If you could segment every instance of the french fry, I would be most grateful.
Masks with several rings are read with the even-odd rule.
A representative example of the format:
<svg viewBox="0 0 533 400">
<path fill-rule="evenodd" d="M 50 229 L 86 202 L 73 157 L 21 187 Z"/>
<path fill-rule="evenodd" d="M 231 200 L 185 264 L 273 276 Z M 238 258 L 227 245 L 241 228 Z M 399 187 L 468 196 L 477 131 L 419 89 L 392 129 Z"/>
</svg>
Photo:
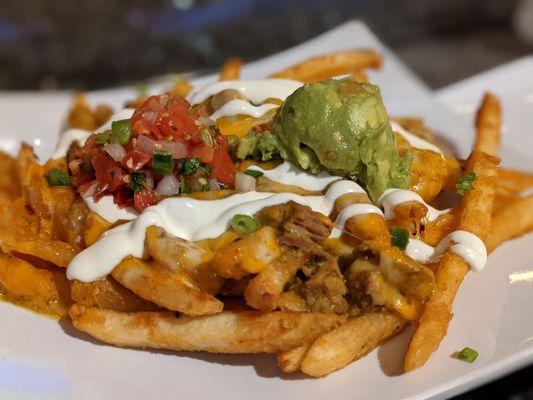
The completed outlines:
<svg viewBox="0 0 533 400">
<path fill-rule="evenodd" d="M 113 113 L 113 110 L 109 106 L 102 104 L 97 105 L 92 111 L 91 108 L 84 93 L 80 92 L 75 94 L 72 100 L 67 120 L 68 126 L 71 128 L 76 128 L 80 129 L 93 130 L 104 124 L 109 119 Z"/>
<path fill-rule="evenodd" d="M 419 324 L 411 340 L 404 362 L 405 371 L 411 371 L 422 366 L 437 348 L 445 335 L 452 316 L 451 308 L 456 294 L 469 268 L 465 261 L 457 255 L 447 249 L 437 266 L 436 279 L 436 289 L 425 305 Z M 467 172 L 474 172 L 477 178 L 472 189 L 467 191 L 460 205 L 459 220 L 457 229 L 468 231 L 485 240 L 490 228 L 492 207 L 496 183 L 498 159 L 481 152 L 473 152 L 467 162 Z"/>
<path fill-rule="evenodd" d="M 86 246 L 89 246 L 96 242 L 103 233 L 111 227 L 111 224 L 96 213 L 91 212 L 87 215 L 85 224 L 84 235 L 84 241 Z"/>
<path fill-rule="evenodd" d="M 229 80 L 234 80 L 239 79 L 240 75 L 240 70 L 243 63 L 240 58 L 231 57 L 225 62 L 221 68 L 219 79 L 220 81 Z"/>
<path fill-rule="evenodd" d="M 59 318 L 67 315 L 67 311 L 71 303 L 68 291 L 68 282 L 63 273 L 55 273 L 46 269 L 36 268 L 28 262 L 16 257 L 0 254 L 0 298 L 5 297 L 6 299 L 38 312 L 44 313 Z"/>
<path fill-rule="evenodd" d="M 139 259 L 132 257 L 127 257 L 113 269 L 112 275 L 116 280 L 142 298 L 170 310 L 177 311 L 189 315 L 198 315 L 215 314 L 221 312 L 223 308 L 223 303 L 211 295 L 201 290 L 191 278 L 184 272 L 171 273 Z"/>
<path fill-rule="evenodd" d="M 501 109 L 500 102 L 497 97 L 490 93 L 485 93 L 482 103 L 476 115 L 476 139 L 473 147 L 473 151 L 481 151 L 493 156 L 497 156 L 499 152 L 500 141 L 501 137 Z"/>
<path fill-rule="evenodd" d="M 522 192 L 527 189 L 533 188 L 533 174 L 509 169 L 499 168 L 498 171 L 498 188 L 504 189 L 511 193 L 518 193 Z"/>
<path fill-rule="evenodd" d="M 278 72 L 272 75 L 271 78 L 280 78 L 298 80 L 306 83 L 329 78 L 340 75 L 352 73 L 368 68 L 379 69 L 382 63 L 382 57 L 372 50 L 348 50 L 315 57 L 309 59 Z"/>
<path fill-rule="evenodd" d="M 283 372 L 290 373 L 296 372 L 300 370 L 301 364 L 311 344 L 305 344 L 286 351 L 280 352 L 277 355 L 277 359 L 278 365 Z"/>
<path fill-rule="evenodd" d="M 225 312 L 209 316 L 193 317 L 185 316 L 177 317 L 172 312 L 154 312 L 124 313 L 87 307 L 76 304 L 70 309 L 70 315 L 76 328 L 104 342 L 118 346 L 192 351 L 205 351 L 215 353 L 258 353 L 262 352 L 273 353 L 290 349 L 313 340 L 321 334 L 338 326 L 345 321 L 346 317 L 333 314 L 277 312 L 263 314 L 255 311 Z"/>
<path fill-rule="evenodd" d="M 6 253 L 16 252 L 19 253 L 33 256 L 50 262 L 59 267 L 66 267 L 78 251 L 69 244 L 65 242 L 49 240 L 48 238 L 39 236 L 35 239 L 31 240 L 16 239 L 13 235 L 5 235 L 0 233 L 0 248 Z"/>
<path fill-rule="evenodd" d="M 347 323 L 317 338 L 308 349 L 301 363 L 301 371 L 308 375 L 315 377 L 320 377 L 342 368 L 365 355 L 382 343 L 400 331 L 407 323 L 399 317 L 389 312 L 370 312 L 360 316 L 349 319 Z"/>
<path fill-rule="evenodd" d="M 492 215 L 492 224 L 490 232 L 486 240 L 486 246 L 489 253 L 493 251 L 504 242 L 511 239 L 516 238 L 533 231 L 533 195 L 525 198 L 519 198 L 512 202 L 506 206 L 499 209 Z"/>
<path fill-rule="evenodd" d="M 161 309 L 158 306 L 139 297 L 110 277 L 107 277 L 98 281 L 86 283 L 78 281 L 72 281 L 71 288 L 71 296 L 73 301 L 87 307 L 94 307 L 123 312 L 154 311 Z"/>
<path fill-rule="evenodd" d="M 279 298 L 286 284 L 303 265 L 305 258 L 301 253 L 290 250 L 285 250 L 279 257 L 264 267 L 248 284 L 244 292 L 244 298 L 249 306 L 263 312 L 271 311 L 275 309 Z"/>
<path fill-rule="evenodd" d="M 19 197 L 21 193 L 21 189 L 20 184 L 17 178 L 17 164 L 15 159 L 7 154 L 0 151 L 0 171 L 3 171 L 0 175 L 0 193 L 12 199 Z"/>
</svg>

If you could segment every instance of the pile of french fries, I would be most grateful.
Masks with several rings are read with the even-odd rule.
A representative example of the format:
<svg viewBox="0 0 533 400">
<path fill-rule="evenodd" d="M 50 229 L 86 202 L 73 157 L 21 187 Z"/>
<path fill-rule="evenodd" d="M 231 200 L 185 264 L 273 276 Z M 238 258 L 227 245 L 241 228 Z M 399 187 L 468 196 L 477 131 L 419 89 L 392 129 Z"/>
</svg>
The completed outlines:
<svg viewBox="0 0 533 400">
<path fill-rule="evenodd" d="M 283 296 L 284 284 L 294 272 L 290 253 L 270 254 L 278 263 L 271 263 L 258 274 L 243 274 L 239 268 L 221 261 L 210 270 L 199 270 L 188 266 L 186 259 L 195 257 L 196 245 L 168 236 L 160 228 L 150 227 L 147 232 L 146 246 L 149 257 L 145 259 L 127 257 L 112 271 L 112 276 L 93 283 L 69 282 L 65 276 L 65 267 L 76 254 L 96 241 L 112 225 L 89 210 L 72 187 L 48 187 L 45 172 L 56 165 L 66 169 L 66 160 L 51 160 L 41 166 L 29 146 L 23 145 L 16 159 L 0 152 L 0 297 L 35 311 L 63 319 L 70 319 L 76 328 L 102 341 L 116 346 L 224 353 L 275 353 L 281 370 L 288 372 L 301 372 L 314 377 L 321 377 L 341 368 L 362 357 L 410 324 L 417 325 L 403 363 L 407 372 L 421 367 L 438 347 L 445 335 L 451 318 L 454 298 L 469 268 L 463 259 L 448 250 L 434 268 L 434 289 L 423 306 L 420 317 L 409 321 L 384 307 L 363 313 L 309 312 L 276 308 L 276 302 Z M 488 251 L 492 252 L 505 241 L 533 231 L 533 196 L 522 197 L 521 193 L 533 186 L 533 175 L 498 167 L 498 154 L 501 132 L 501 106 L 493 94 L 486 94 L 478 112 L 476 122 L 477 134 L 472 154 L 462 165 L 462 173 L 475 172 L 477 180 L 453 211 L 448 226 L 473 233 L 485 241 Z M 359 80 L 369 80 L 364 69 L 381 67 L 381 57 L 372 50 L 353 50 L 316 57 L 276 73 L 272 77 L 311 82 L 339 75 L 350 74 Z M 111 111 L 103 105 L 91 110 L 82 94 L 75 98 L 69 118 L 71 127 L 94 129 L 110 117 Z M 242 61 L 232 58 L 221 68 L 220 79 L 239 79 Z M 268 246 L 270 232 L 261 230 L 241 240 L 239 245 Z M 182 81 L 172 89 L 182 95 L 190 89 L 190 85 Z M 348 225 L 347 229 L 357 237 L 359 227 Z M 374 246 L 385 246 L 374 237 Z"/>
</svg>

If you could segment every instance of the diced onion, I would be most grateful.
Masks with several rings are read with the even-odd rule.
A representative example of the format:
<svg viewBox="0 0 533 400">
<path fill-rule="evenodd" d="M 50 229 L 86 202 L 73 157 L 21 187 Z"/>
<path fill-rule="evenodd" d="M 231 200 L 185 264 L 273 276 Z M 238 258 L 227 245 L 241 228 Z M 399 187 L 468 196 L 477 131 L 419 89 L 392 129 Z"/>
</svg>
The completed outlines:
<svg viewBox="0 0 533 400">
<path fill-rule="evenodd" d="M 211 178 L 213 179 L 209 179 L 210 190 L 213 191 L 219 190 L 221 189 L 221 185 L 219 183 L 216 178 Z"/>
<path fill-rule="evenodd" d="M 154 149 L 164 151 L 172 154 L 174 159 L 179 159 L 187 157 L 187 150 L 184 144 L 176 142 L 168 141 L 156 141 Z"/>
<path fill-rule="evenodd" d="M 142 115 L 143 119 L 152 124 L 154 124 L 157 118 L 158 114 L 157 112 L 153 111 L 144 111 Z"/>
<path fill-rule="evenodd" d="M 173 175 L 167 175 L 158 184 L 155 192 L 157 196 L 169 196 L 179 194 L 180 187 L 180 183 L 178 179 Z"/>
<path fill-rule="evenodd" d="M 213 125 L 213 121 L 208 117 L 205 117 L 201 116 L 197 118 L 197 120 L 201 125 L 205 127 L 209 127 L 209 126 Z"/>
<path fill-rule="evenodd" d="M 126 155 L 126 152 L 123 146 L 117 143 L 112 143 L 114 144 L 105 144 L 104 149 L 115 161 L 120 162 L 123 160 Z"/>
<path fill-rule="evenodd" d="M 256 187 L 256 181 L 254 177 L 238 172 L 237 171 L 235 178 L 235 186 L 236 190 L 244 192 L 254 191 Z"/>
<path fill-rule="evenodd" d="M 145 135 L 139 135 L 137 138 L 137 147 L 143 154 L 152 155 L 153 152 L 155 148 L 155 143 L 149 136 Z"/>
<path fill-rule="evenodd" d="M 143 171 L 145 174 L 146 178 L 145 182 L 147 186 L 151 189 L 155 188 L 154 187 L 154 183 L 153 172 L 150 170 L 147 170 Z"/>
</svg>

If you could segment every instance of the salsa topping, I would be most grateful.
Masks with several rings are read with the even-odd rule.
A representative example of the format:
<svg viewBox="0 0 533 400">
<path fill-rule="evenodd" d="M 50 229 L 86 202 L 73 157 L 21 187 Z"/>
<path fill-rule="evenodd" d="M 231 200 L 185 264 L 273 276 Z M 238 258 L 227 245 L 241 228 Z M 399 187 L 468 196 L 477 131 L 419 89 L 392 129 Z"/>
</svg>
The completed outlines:
<svg viewBox="0 0 533 400">
<path fill-rule="evenodd" d="M 91 135 L 80 149 L 76 150 L 69 166 L 72 176 L 72 182 L 83 197 L 93 196 L 97 199 L 106 194 L 112 194 L 116 204 L 122 207 L 132 206 L 139 212 L 158 202 L 161 197 L 196 191 L 215 190 L 234 187 L 235 169 L 229 153 L 228 138 L 224 136 L 213 126 L 202 126 L 199 115 L 192 110 L 190 104 L 181 96 L 160 95 L 150 97 L 136 109 L 131 119 L 113 121 L 110 130 Z"/>
</svg>

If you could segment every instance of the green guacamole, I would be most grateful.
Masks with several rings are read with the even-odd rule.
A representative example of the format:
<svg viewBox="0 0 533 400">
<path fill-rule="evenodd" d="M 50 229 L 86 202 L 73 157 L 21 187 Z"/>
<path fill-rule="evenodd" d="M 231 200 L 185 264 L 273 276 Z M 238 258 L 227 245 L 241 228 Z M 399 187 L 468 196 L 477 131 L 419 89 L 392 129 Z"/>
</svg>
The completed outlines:
<svg viewBox="0 0 533 400">
<path fill-rule="evenodd" d="M 285 100 L 273 122 L 272 131 L 261 136 L 249 135 L 243 139 L 236 153 L 241 158 L 247 155 L 266 160 L 278 154 L 283 158 L 314 174 L 322 170 L 342 176 L 350 176 L 361 182 L 375 201 L 386 188 L 392 187 L 407 188 L 409 183 L 410 156 L 399 157 L 386 109 L 383 104 L 379 87 L 366 83 L 361 83 L 348 79 L 337 80 L 332 79 L 305 85 L 298 89 Z"/>
</svg>

